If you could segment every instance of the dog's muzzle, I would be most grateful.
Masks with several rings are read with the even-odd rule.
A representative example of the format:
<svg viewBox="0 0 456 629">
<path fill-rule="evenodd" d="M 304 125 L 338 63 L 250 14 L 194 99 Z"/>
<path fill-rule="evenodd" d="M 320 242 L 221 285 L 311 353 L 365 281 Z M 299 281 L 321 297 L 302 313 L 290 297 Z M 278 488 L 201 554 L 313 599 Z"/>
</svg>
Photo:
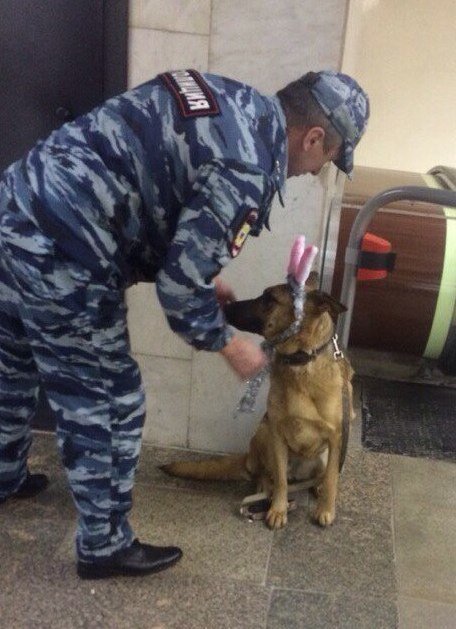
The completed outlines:
<svg viewBox="0 0 456 629">
<path fill-rule="evenodd" d="M 245 300 L 243 301 L 238 301 L 227 304 L 224 308 L 224 312 L 228 323 L 240 330 L 262 335 L 263 329 L 263 320 L 256 311 L 258 308 L 257 300 Z"/>
</svg>

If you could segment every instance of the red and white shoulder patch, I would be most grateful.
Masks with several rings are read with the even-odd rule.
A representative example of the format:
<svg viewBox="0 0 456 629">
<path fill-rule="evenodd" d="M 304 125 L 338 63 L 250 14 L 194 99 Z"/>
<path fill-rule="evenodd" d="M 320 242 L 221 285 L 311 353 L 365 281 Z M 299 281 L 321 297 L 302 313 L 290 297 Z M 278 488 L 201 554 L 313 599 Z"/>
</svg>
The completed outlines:
<svg viewBox="0 0 456 629">
<path fill-rule="evenodd" d="M 252 208 L 247 214 L 243 222 L 240 227 L 237 231 L 231 243 L 231 255 L 233 258 L 238 255 L 258 217 L 258 210 Z"/>
</svg>

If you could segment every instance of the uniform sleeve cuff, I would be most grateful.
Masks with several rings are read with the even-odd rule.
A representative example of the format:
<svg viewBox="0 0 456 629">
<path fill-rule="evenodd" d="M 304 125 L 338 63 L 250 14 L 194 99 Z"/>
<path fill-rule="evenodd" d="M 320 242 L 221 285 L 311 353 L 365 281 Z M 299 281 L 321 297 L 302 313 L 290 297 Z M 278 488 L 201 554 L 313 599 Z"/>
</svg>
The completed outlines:
<svg viewBox="0 0 456 629">
<path fill-rule="evenodd" d="M 192 344 L 195 349 L 213 352 L 217 352 L 223 349 L 229 342 L 233 337 L 235 333 L 234 330 L 229 326 L 224 327 L 217 336 L 218 337 L 212 338 L 210 343 L 205 342 L 201 341 L 194 341 Z"/>
</svg>

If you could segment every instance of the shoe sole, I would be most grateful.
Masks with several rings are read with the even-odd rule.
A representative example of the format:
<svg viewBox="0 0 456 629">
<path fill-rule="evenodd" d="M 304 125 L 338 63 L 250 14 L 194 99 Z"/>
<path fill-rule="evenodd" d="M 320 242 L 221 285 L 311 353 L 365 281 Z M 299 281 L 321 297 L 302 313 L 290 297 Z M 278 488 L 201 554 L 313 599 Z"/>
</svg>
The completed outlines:
<svg viewBox="0 0 456 629">
<path fill-rule="evenodd" d="M 77 574 L 81 579 L 88 580 L 92 580 L 116 577 L 117 576 L 127 576 L 132 577 L 141 576 L 145 576 L 149 574 L 155 574 L 165 570 L 175 565 L 181 558 L 181 555 L 175 559 L 158 567 L 150 569 L 132 569 L 117 567 L 99 566 L 95 567 L 88 564 L 87 565 L 78 563 L 77 568 Z"/>
</svg>

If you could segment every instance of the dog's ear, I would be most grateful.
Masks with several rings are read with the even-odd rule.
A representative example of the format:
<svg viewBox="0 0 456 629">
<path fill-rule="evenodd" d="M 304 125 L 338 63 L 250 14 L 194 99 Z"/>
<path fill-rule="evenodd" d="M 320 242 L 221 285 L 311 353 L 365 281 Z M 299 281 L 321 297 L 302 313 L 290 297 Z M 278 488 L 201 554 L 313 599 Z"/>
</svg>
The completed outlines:
<svg viewBox="0 0 456 629">
<path fill-rule="evenodd" d="M 305 288 L 306 292 L 313 291 L 318 289 L 319 281 L 319 275 L 317 271 L 311 271 L 305 283 Z"/>
<path fill-rule="evenodd" d="M 325 312 L 329 312 L 333 320 L 336 321 L 339 315 L 347 310 L 345 306 L 330 295 L 324 292 L 320 291 L 314 291 L 310 295 L 315 306 L 321 313 Z"/>
</svg>

